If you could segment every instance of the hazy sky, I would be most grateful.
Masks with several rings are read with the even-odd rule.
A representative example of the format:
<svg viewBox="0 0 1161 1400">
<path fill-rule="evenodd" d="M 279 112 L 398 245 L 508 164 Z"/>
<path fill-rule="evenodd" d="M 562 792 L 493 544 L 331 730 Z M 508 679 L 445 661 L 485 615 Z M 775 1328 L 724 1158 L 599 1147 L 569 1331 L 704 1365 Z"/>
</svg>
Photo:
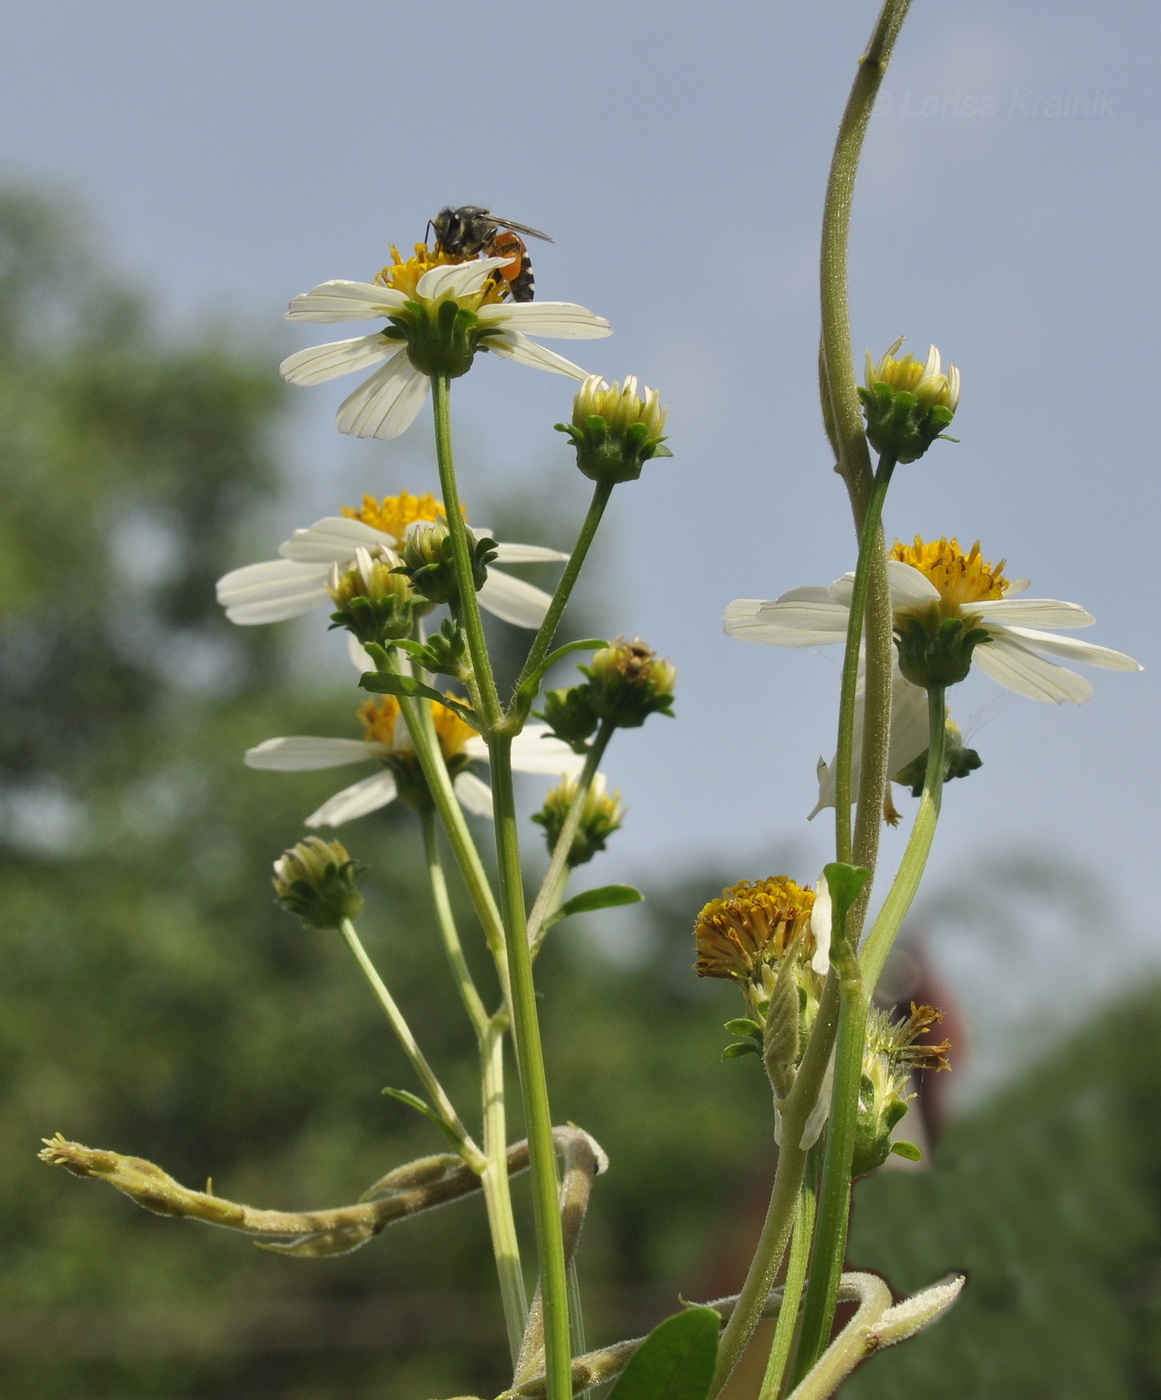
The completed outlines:
<svg viewBox="0 0 1161 1400">
<path fill-rule="evenodd" d="M 572 347 L 579 362 L 612 378 L 632 371 L 663 390 L 675 455 L 614 495 L 610 542 L 597 558 L 620 597 L 610 626 L 643 636 L 680 666 L 679 717 L 619 738 L 606 765 L 632 811 L 602 878 L 683 870 L 708 855 L 736 861 L 736 878 L 765 875 L 763 850 L 798 841 L 807 880 L 828 856 L 829 822 L 802 822 L 815 799 L 814 761 L 833 748 L 838 656 L 774 650 L 725 639 L 718 620 L 727 601 L 833 580 L 855 560 L 847 507 L 819 426 L 815 385 L 816 251 L 822 190 L 837 119 L 875 8 L 871 3 L 543 3 L 535 6 L 288 0 L 13 0 L 0 4 L 0 174 L 53 182 L 83 197 L 115 259 L 157 297 L 172 327 L 217 322 L 280 352 L 329 337 L 322 328 L 280 326 L 287 298 L 329 277 L 367 278 L 443 204 L 477 202 L 553 233 L 556 244 L 534 246 L 539 295 L 584 303 L 612 319 L 612 339 Z M 1031 594 L 1080 601 L 1099 617 L 1088 638 L 1133 653 L 1148 667 L 1142 676 L 1089 672 L 1097 693 L 1086 707 L 1054 707 L 1008 696 L 980 677 L 952 699 L 986 766 L 949 790 L 933 868 L 948 879 L 981 851 L 1038 842 L 1068 861 L 1089 862 L 1119 895 L 1131 938 L 1144 950 L 1155 937 L 1161 880 L 1156 844 L 1159 630 L 1150 589 L 1157 573 L 1156 315 L 1161 8 L 1150 0 L 915 2 L 871 130 L 856 203 L 852 273 L 855 347 L 880 351 L 901 332 L 920 356 L 933 339 L 964 374 L 957 437 L 897 474 L 886 521 L 898 536 L 954 534 L 1033 581 Z M 580 510 L 584 494 L 554 423 L 568 412 L 571 382 L 489 359 L 456 387 L 467 500 L 506 488 Z M 425 421 L 396 444 L 352 444 L 328 426 L 348 381 L 299 393 L 292 466 L 302 483 L 295 515 L 272 521 L 270 540 L 358 495 L 435 486 Z"/>
</svg>

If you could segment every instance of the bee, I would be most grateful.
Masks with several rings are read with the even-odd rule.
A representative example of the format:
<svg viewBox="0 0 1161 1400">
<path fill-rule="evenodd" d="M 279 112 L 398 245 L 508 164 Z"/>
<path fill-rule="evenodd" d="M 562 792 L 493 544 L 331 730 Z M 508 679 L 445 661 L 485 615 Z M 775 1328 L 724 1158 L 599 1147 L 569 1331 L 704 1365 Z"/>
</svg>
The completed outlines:
<svg viewBox="0 0 1161 1400">
<path fill-rule="evenodd" d="M 468 205 L 457 208 L 445 207 L 428 224 L 434 230 L 437 250 L 457 256 L 471 256 L 481 253 L 487 257 L 502 257 L 508 260 L 493 274 L 506 284 L 514 302 L 531 302 L 534 296 L 534 280 L 530 258 L 521 234 L 552 242 L 552 238 L 539 230 L 496 216 L 484 207 Z"/>
</svg>

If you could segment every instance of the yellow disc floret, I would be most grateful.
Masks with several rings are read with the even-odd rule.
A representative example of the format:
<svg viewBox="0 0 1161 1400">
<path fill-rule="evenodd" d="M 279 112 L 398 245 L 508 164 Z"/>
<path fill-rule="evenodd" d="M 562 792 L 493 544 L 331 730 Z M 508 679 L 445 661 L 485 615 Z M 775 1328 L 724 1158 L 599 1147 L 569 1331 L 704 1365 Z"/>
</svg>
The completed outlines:
<svg viewBox="0 0 1161 1400">
<path fill-rule="evenodd" d="M 363 739 L 368 742 L 378 742 L 387 745 L 395 756 L 409 756 L 415 751 L 408 730 L 399 723 L 401 711 L 397 697 L 385 695 L 376 700 L 369 700 L 355 712 L 363 727 Z M 467 742 L 477 733 L 452 710 L 436 701 L 429 700 L 435 730 L 444 758 L 449 764 L 462 757 Z"/>
<path fill-rule="evenodd" d="M 792 943 L 801 936 L 801 953 L 807 957 L 813 952 L 813 937 L 808 926 L 816 895 L 783 875 L 756 882 L 743 881 L 723 891 L 722 898 L 711 901 L 700 912 L 694 931 L 697 951 L 696 971 L 699 976 L 725 978 L 745 983 L 761 979 L 761 967 L 780 961 Z"/>
<path fill-rule="evenodd" d="M 369 700 L 356 711 L 356 716 L 362 724 L 364 741 L 383 743 L 394 750 L 396 743 L 396 732 L 401 713 L 399 703 L 395 696 L 384 695 L 378 700 Z"/>
<path fill-rule="evenodd" d="M 981 555 L 978 540 L 965 555 L 955 538 L 945 538 L 927 543 L 918 534 L 910 546 L 896 541 L 888 557 L 911 566 L 923 574 L 939 592 L 942 601 L 940 610 L 947 616 L 957 615 L 961 608 L 971 608 L 983 602 L 1003 598 L 1009 587 L 1009 582 L 1003 575 L 1005 560 L 996 565 L 988 563 Z"/>
<path fill-rule="evenodd" d="M 344 517 L 358 520 L 392 537 L 397 545 L 402 544 L 408 526 L 417 521 L 433 522 L 439 516 L 445 515 L 444 505 L 431 493 L 415 496 L 403 491 L 399 496 L 388 496 L 381 499 L 364 494 L 360 508 L 340 507 Z"/>
<path fill-rule="evenodd" d="M 414 257 L 404 259 L 395 245 L 390 245 L 393 263 L 383 268 L 374 278 L 375 283 L 401 292 L 411 300 L 419 300 L 418 283 L 425 273 L 441 266 L 461 264 L 473 260 L 463 255 L 448 253 L 442 250 L 430 250 L 426 244 L 414 244 Z M 460 298 L 462 304 L 474 309 L 486 304 L 503 302 L 508 285 L 502 280 L 489 279 L 479 293 L 469 298 Z"/>
</svg>

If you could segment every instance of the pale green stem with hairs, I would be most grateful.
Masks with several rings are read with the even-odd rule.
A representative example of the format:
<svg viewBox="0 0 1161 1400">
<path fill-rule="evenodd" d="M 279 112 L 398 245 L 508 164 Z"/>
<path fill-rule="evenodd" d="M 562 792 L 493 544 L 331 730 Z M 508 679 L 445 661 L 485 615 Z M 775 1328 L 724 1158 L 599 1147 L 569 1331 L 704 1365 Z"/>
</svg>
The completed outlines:
<svg viewBox="0 0 1161 1400">
<path fill-rule="evenodd" d="M 482 1174 L 487 1164 L 486 1158 L 474 1142 L 421 1050 L 405 1018 L 366 952 L 350 919 L 342 919 L 340 931 L 377 998 L 401 1046 L 428 1094 L 432 1107 L 458 1142 L 461 1155 L 477 1174 Z"/>
<path fill-rule="evenodd" d="M 434 812 L 427 809 L 420 814 L 430 883 L 442 941 L 462 1000 L 476 1035 L 480 1054 L 484 1153 L 488 1163 L 481 1177 L 512 1360 L 517 1360 L 527 1316 L 527 1305 L 518 1239 L 512 1209 L 508 1169 L 503 1040 L 508 1021 L 504 1011 L 488 1016 L 463 954 L 449 897 L 440 854 Z"/>
<path fill-rule="evenodd" d="M 806 1275 L 816 1211 L 815 1168 L 813 1159 L 818 1151 L 812 1147 L 799 1197 L 775 1333 L 758 1400 L 777 1400 L 792 1347 Z"/>
<path fill-rule="evenodd" d="M 558 1206 L 559 1184 L 526 921 L 511 767 L 511 742 L 522 721 L 507 732 L 490 663 L 471 569 L 471 546 L 461 512 L 453 458 L 450 413 L 450 382 L 446 375 L 432 375 L 436 446 L 442 496 L 446 510 L 459 593 L 460 614 L 474 671 L 480 710 L 481 731 L 489 745 L 502 913 L 505 931 L 511 998 L 510 1002 L 528 1139 L 543 1313 L 548 1400 L 570 1400 L 572 1389 L 568 1287 L 562 1228 Z"/>
</svg>

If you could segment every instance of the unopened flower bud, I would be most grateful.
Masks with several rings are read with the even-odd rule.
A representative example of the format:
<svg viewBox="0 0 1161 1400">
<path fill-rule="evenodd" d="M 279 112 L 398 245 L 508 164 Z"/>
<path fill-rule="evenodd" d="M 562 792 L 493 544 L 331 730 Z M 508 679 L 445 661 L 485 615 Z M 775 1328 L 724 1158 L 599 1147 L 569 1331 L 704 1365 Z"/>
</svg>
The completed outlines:
<svg viewBox="0 0 1161 1400">
<path fill-rule="evenodd" d="M 382 553 L 373 555 L 361 546 L 356 552 L 354 565 L 342 573 L 334 566 L 328 589 L 337 609 L 332 615 L 332 625 L 345 627 L 363 644 L 373 642 L 382 645 L 411 635 L 417 618 L 431 611 L 432 603 L 418 596 L 391 557 Z"/>
<path fill-rule="evenodd" d="M 575 397 L 571 424 L 555 424 L 557 430 L 568 434 L 576 449 L 578 467 L 586 477 L 598 482 L 617 483 L 638 479 L 644 462 L 654 457 L 667 457 L 673 454 L 664 445 L 665 409 L 660 405 L 658 391 L 645 388 L 639 396 L 636 376 L 628 376 L 622 385 L 616 381 L 610 388 L 598 374 L 587 378 Z"/>
<path fill-rule="evenodd" d="M 910 1017 L 892 1020 L 887 1012 L 872 1007 L 869 1016 L 856 1124 L 852 1176 L 863 1175 L 881 1166 L 892 1150 L 891 1132 L 906 1112 L 914 1093 L 910 1091 L 911 1075 L 920 1070 L 950 1068 L 946 1057 L 951 1044 L 916 1044 L 941 1018 L 941 1011 L 912 1003 Z"/>
<path fill-rule="evenodd" d="M 640 726 L 651 713 L 671 715 L 677 669 L 668 661 L 659 657 L 637 637 L 631 641 L 618 640 L 612 645 L 596 652 L 589 667 L 578 668 L 589 677 L 589 698 L 592 710 L 599 718 L 622 728 Z"/>
<path fill-rule="evenodd" d="M 417 522 L 408 528 L 403 554 L 403 568 L 410 578 L 411 586 L 431 603 L 456 603 L 459 599 L 459 589 L 455 571 L 453 544 L 446 517 L 440 516 L 433 522 Z M 469 531 L 474 589 L 478 592 L 487 578 L 487 566 L 496 556 L 496 542 L 486 537 L 477 538 Z"/>
<path fill-rule="evenodd" d="M 316 836 L 311 836 L 286 851 L 275 861 L 273 885 L 277 901 L 308 925 L 317 928 L 336 928 L 346 919 L 355 919 L 362 910 L 364 902 L 354 883 L 360 868 L 340 843 L 325 841 Z"/>
<path fill-rule="evenodd" d="M 880 453 L 890 453 L 899 463 L 909 463 L 920 457 L 951 423 L 959 402 L 960 378 L 958 370 L 950 365 L 942 373 L 939 351 L 931 345 L 926 364 L 921 364 L 908 355 L 898 360 L 893 357 L 904 341 L 901 336 L 875 364 L 867 354 L 865 386 L 858 389 L 867 423 L 867 438 Z"/>
<path fill-rule="evenodd" d="M 599 721 L 590 701 L 590 687 L 587 683 L 576 686 L 546 691 L 544 699 L 544 710 L 541 715 L 555 736 L 571 746 L 578 753 L 587 752 L 587 743 L 596 729 Z"/>
<path fill-rule="evenodd" d="M 603 850 L 610 835 L 622 825 L 624 814 L 620 792 L 607 793 L 605 776 L 599 773 L 594 778 L 585 799 L 578 828 L 566 860 L 570 868 L 586 863 Z M 546 794 L 544 806 L 541 811 L 533 815 L 532 820 L 544 827 L 549 853 L 555 849 L 578 789 L 577 781 L 566 777 Z"/>
</svg>

